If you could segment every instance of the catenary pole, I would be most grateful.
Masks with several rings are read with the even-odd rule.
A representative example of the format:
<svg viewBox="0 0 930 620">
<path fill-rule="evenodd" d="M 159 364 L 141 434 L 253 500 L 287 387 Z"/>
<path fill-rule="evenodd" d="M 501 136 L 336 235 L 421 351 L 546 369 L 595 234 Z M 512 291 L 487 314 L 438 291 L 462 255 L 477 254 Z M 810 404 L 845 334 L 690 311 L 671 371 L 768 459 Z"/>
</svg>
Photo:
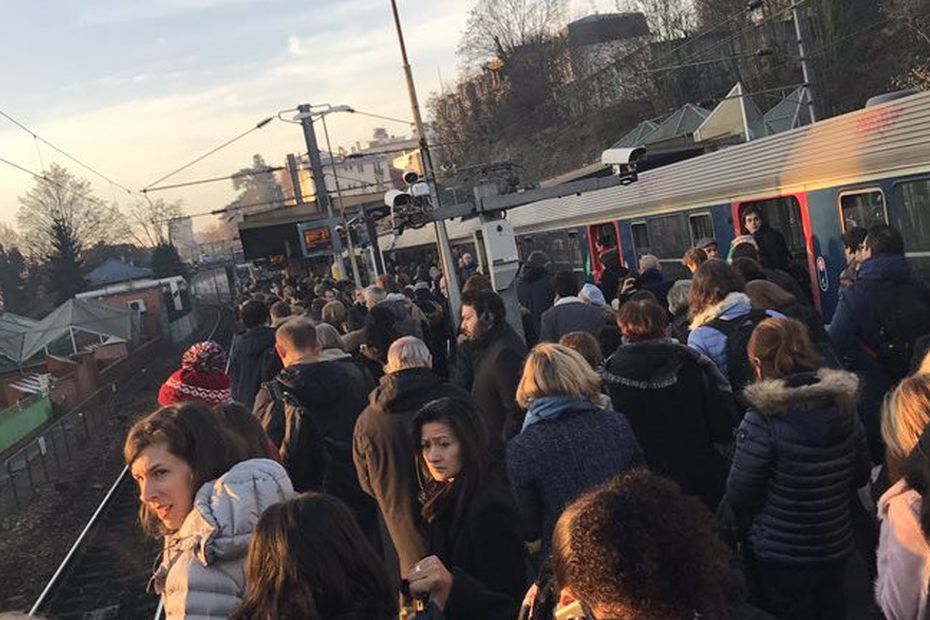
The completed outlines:
<svg viewBox="0 0 930 620">
<path fill-rule="evenodd" d="M 324 209 L 329 220 L 333 219 L 332 205 L 326 187 L 318 145 L 313 124 L 311 104 L 302 104 L 297 107 L 305 139 L 315 190 L 317 204 Z M 330 229 L 334 252 L 334 261 L 337 261 L 342 268 L 342 273 L 345 274 L 344 264 L 342 260 L 342 247 L 341 240 L 338 234 L 333 234 Z"/>
<path fill-rule="evenodd" d="M 391 6 L 403 63 L 403 68 L 418 140 L 423 172 L 429 185 L 432 204 L 434 209 L 439 209 L 441 205 L 435 182 L 435 176 L 429 151 L 428 144 L 411 69 L 408 58 L 398 11 L 395 0 L 391 0 Z M 457 326 L 459 321 L 461 302 L 459 285 L 445 221 L 440 219 L 434 222 L 436 240 L 443 266 L 443 274 L 446 279 L 449 303 L 452 316 L 453 325 Z"/>
<path fill-rule="evenodd" d="M 811 123 L 817 122 L 813 97 L 813 89 L 811 83 L 811 77 L 809 69 L 802 36 L 802 30 L 800 22 L 800 13 L 798 9 L 802 4 L 796 0 L 793 0 L 791 7 L 798 48 L 799 60 L 802 71 L 803 79 L 807 88 L 808 106 Z"/>
</svg>

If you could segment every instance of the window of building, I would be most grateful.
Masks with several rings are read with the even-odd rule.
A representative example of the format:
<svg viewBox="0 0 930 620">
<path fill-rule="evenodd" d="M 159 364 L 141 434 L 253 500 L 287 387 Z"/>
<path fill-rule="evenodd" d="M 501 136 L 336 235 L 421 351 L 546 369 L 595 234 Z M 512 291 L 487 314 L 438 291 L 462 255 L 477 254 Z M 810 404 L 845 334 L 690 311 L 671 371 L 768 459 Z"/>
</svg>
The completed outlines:
<svg viewBox="0 0 930 620">
<path fill-rule="evenodd" d="M 842 227 L 844 232 L 849 229 L 856 226 L 867 228 L 877 224 L 887 223 L 884 195 L 880 189 L 869 189 L 855 192 L 842 192 L 839 197 L 840 208 L 842 216 Z"/>
</svg>

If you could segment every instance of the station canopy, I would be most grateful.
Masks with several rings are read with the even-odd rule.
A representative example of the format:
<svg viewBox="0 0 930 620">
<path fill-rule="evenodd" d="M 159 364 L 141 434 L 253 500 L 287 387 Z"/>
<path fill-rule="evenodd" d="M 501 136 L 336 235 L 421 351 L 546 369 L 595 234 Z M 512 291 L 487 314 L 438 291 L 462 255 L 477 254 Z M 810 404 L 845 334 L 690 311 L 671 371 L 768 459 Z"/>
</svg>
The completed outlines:
<svg viewBox="0 0 930 620">
<path fill-rule="evenodd" d="M 134 310 L 118 308 L 93 299 L 70 299 L 40 321 L 36 321 L 8 313 L 0 314 L 0 356 L 19 366 L 46 351 L 56 355 L 67 355 L 105 344 L 137 341 L 140 333 L 138 313 Z"/>
</svg>

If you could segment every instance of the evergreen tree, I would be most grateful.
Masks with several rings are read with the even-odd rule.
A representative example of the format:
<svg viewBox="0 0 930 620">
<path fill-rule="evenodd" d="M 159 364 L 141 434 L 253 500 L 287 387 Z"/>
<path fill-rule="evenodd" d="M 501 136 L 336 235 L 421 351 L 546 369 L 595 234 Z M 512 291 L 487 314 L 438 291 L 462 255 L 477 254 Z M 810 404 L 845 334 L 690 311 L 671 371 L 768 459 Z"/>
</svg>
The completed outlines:
<svg viewBox="0 0 930 620">
<path fill-rule="evenodd" d="M 159 244 L 154 249 L 152 255 L 152 269 L 155 278 L 162 278 L 180 275 L 186 278 L 188 274 L 187 266 L 182 261 L 175 246 L 171 244 Z"/>
<path fill-rule="evenodd" d="M 26 305 L 25 283 L 26 273 L 26 263 L 25 259 L 17 247 L 13 247 L 8 251 L 0 245 L 0 292 L 3 298 L 3 310 L 9 312 L 22 313 Z"/>
<path fill-rule="evenodd" d="M 55 219 L 52 224 L 52 252 L 46 265 L 50 291 L 55 297 L 57 305 L 63 303 L 86 288 L 86 283 L 81 273 L 82 266 L 81 251 L 80 245 L 71 226 L 64 219 Z"/>
</svg>

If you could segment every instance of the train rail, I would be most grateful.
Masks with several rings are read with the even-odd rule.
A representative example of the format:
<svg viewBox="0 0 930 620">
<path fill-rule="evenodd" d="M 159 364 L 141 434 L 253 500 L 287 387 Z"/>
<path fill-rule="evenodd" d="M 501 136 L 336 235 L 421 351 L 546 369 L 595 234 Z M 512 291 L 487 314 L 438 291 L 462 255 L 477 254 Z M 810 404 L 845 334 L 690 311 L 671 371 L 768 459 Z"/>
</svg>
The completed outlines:
<svg viewBox="0 0 930 620">
<path fill-rule="evenodd" d="M 28 614 L 61 619 L 106 620 L 120 618 L 150 618 L 156 615 L 159 600 L 146 590 L 159 549 L 158 543 L 144 537 L 136 517 L 138 512 L 138 492 L 128 468 L 124 467 L 31 608 Z M 203 330 L 199 337 L 230 346 L 234 335 L 234 319 L 228 305 L 215 305 L 216 318 L 209 330 Z"/>
</svg>

